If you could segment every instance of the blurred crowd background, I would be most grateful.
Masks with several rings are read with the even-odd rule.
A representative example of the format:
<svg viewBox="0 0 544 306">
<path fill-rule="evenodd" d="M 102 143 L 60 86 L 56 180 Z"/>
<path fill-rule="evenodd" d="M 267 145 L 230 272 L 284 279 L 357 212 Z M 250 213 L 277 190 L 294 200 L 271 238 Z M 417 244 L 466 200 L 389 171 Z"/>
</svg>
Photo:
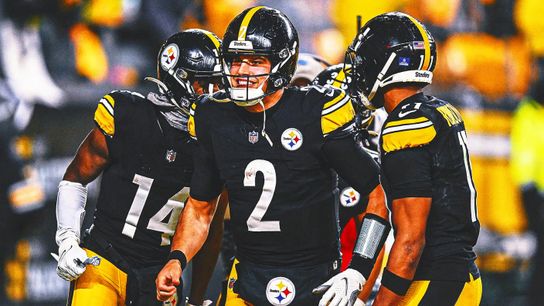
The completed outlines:
<svg viewBox="0 0 544 306">
<path fill-rule="evenodd" d="M 544 78 L 539 77 L 544 69 L 544 1 L 536 0 L 261 0 L 0 0 L 0 264 L 0 305 L 63 305 L 69 285 L 56 276 L 55 263 L 49 253 L 58 251 L 54 242 L 56 189 L 65 169 L 80 142 L 93 125 L 93 112 L 100 97 L 114 88 L 145 92 L 156 89 L 142 79 L 146 76 L 155 76 L 156 52 L 164 40 L 173 33 L 182 29 L 200 27 L 222 36 L 229 21 L 246 7 L 260 4 L 280 9 L 288 15 L 299 32 L 302 52 L 315 53 L 333 64 L 341 62 L 346 48 L 356 33 L 356 16 L 361 14 L 363 23 L 376 15 L 389 11 L 403 11 L 421 20 L 437 39 L 438 61 L 430 92 L 457 105 L 465 118 L 472 158 L 473 173 L 478 192 L 478 207 L 482 231 L 477 248 L 484 287 L 483 305 L 532 305 L 530 295 L 544 290 L 544 271 L 540 263 L 544 255 L 538 246 L 542 239 L 544 174 Z M 90 188 L 89 212 L 96 197 L 97 187 L 94 183 Z M 537 172 L 530 178 L 529 171 Z"/>
</svg>

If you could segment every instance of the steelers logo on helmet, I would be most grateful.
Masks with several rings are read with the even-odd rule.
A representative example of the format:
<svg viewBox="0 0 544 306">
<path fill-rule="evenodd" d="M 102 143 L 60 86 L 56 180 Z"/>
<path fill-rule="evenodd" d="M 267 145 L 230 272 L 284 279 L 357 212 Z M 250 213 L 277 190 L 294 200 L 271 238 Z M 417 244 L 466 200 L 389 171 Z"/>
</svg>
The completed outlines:
<svg viewBox="0 0 544 306">
<path fill-rule="evenodd" d="M 342 206 L 347 207 L 352 207 L 358 204 L 358 203 L 360 199 L 360 194 L 356 190 L 351 187 L 348 187 L 343 189 L 340 195 L 340 202 Z"/>
<path fill-rule="evenodd" d="M 302 146 L 303 140 L 303 136 L 301 132 L 297 129 L 295 128 L 288 128 L 282 133 L 281 138 L 281 142 L 284 148 L 290 151 L 294 151 L 298 149 Z"/>
<path fill-rule="evenodd" d="M 172 43 L 165 48 L 164 49 L 161 55 L 160 63 L 162 68 L 167 71 L 171 69 L 171 68 L 175 66 L 179 58 L 179 49 L 177 45 L 177 44 Z"/>
<path fill-rule="evenodd" d="M 287 278 L 283 277 L 276 277 L 269 281 L 266 288 L 266 296 L 268 300 L 271 304 L 275 306 L 284 305 L 288 305 L 292 302 L 295 297 L 296 291 L 295 287 L 292 281 Z"/>
</svg>

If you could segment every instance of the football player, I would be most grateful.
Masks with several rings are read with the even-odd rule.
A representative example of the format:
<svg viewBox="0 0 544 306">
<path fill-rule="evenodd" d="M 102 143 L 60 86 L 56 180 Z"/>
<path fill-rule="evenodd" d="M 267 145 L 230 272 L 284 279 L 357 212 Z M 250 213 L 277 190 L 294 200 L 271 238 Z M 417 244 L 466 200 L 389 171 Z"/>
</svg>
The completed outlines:
<svg viewBox="0 0 544 306">
<path fill-rule="evenodd" d="M 195 146 L 187 132 L 187 123 L 190 103 L 203 93 L 213 90 L 221 76 L 220 53 L 220 40 L 213 34 L 207 31 L 193 29 L 177 33 L 168 38 L 158 53 L 157 64 L 158 78 L 147 78 L 158 84 L 160 94 L 150 93 L 146 96 L 136 92 L 114 91 L 104 96 L 99 102 L 94 117 L 96 126 L 83 141 L 59 185 L 57 204 L 57 224 L 56 241 L 59 247 L 58 275 L 71 283 L 68 305 L 155 305 L 160 304 L 155 297 L 153 284 L 155 277 L 167 258 L 173 233 L 183 206 L 182 202 L 171 198 L 189 184 L 193 171 L 192 158 Z M 84 239 L 80 233 L 81 224 L 84 217 L 87 191 L 86 185 L 102 174 L 99 197 L 90 234 Z M 215 266 L 216 254 L 207 257 L 207 265 Z M 219 248 L 219 241 L 214 241 L 215 249 Z"/>
<path fill-rule="evenodd" d="M 352 98 L 359 99 L 372 109 L 384 106 L 389 115 L 383 126 L 380 138 L 381 178 L 391 212 L 395 238 L 374 305 L 479 305 L 482 293 L 482 285 L 473 250 L 479 231 L 476 204 L 476 192 L 473 182 L 464 123 L 458 111 L 448 102 L 423 94 L 422 89 L 431 82 L 436 61 L 436 47 L 434 39 L 422 24 L 411 16 L 401 13 L 386 13 L 373 18 L 361 28 L 346 53 L 346 65 L 351 65 L 347 72 L 352 79 L 349 89 Z M 325 305 L 328 300 L 322 300 L 319 305 Z"/>
<path fill-rule="evenodd" d="M 343 179 L 339 176 L 338 181 L 339 196 L 338 194 L 339 208 L 339 222 L 341 230 L 340 241 L 342 257 L 341 272 L 348 268 L 352 257 L 352 253 L 365 212 L 365 208 L 369 198 L 361 197 L 360 193 L 352 187 Z M 354 134 L 355 140 L 361 149 L 366 151 L 379 163 L 378 155 L 371 139 L 377 135 L 374 131 L 376 122 L 374 113 L 362 105 L 353 104 L 356 112 L 355 125 L 356 130 Z M 346 77 L 343 64 L 338 64 L 330 66 L 319 73 L 315 77 L 311 83 L 315 85 L 326 86 L 331 86 L 346 90 L 351 79 Z M 371 294 L 376 280 L 380 272 L 381 264 L 383 260 L 383 251 L 382 251 L 372 272 L 363 288 L 357 297 L 362 301 L 367 301 Z"/>
<path fill-rule="evenodd" d="M 382 190 L 378 181 L 378 168 L 372 157 L 358 148 L 352 136 L 355 113 L 350 98 L 344 91 L 330 87 L 287 87 L 296 67 L 299 43 L 296 30 L 286 16 L 277 10 L 262 6 L 257 6 L 245 10 L 231 21 L 223 39 L 224 70 L 227 92 L 233 103 L 210 103 L 209 98 L 192 105 L 189 132 L 198 139 L 199 148 L 195 161 L 195 169 L 191 184 L 191 194 L 173 239 L 171 259 L 157 276 L 157 297 L 164 301 L 177 291 L 174 286 L 188 260 L 192 258 L 204 241 L 215 209 L 214 201 L 224 184 L 229 193 L 232 230 L 237 248 L 236 261 L 231 273 L 225 305 L 317 305 L 319 297 L 312 294 L 312 289 L 339 271 L 339 253 L 338 224 L 335 204 L 336 176 L 331 172 L 332 168 L 365 196 L 370 195 L 368 211 L 374 213 L 374 225 L 380 226 L 382 236 L 387 230 L 386 211 Z M 353 267 L 346 270 L 350 277 L 342 286 L 336 286 L 334 290 L 356 292 L 364 281 L 363 272 Z M 374 245 L 366 247 L 367 254 L 374 260 L 379 252 L 381 240 Z"/>
</svg>

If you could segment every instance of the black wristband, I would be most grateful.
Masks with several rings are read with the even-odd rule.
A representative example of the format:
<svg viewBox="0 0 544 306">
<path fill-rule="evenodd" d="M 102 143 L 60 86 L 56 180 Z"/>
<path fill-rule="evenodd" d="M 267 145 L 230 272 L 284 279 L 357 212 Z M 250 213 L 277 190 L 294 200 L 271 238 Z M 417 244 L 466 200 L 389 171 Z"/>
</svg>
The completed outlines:
<svg viewBox="0 0 544 306">
<path fill-rule="evenodd" d="M 365 278 L 366 279 L 368 279 L 370 275 L 374 265 L 374 260 L 372 259 L 360 256 L 355 253 L 353 253 L 351 261 L 348 267 L 356 270 L 362 274 Z"/>
<path fill-rule="evenodd" d="M 382 279 L 380 284 L 396 294 L 402 296 L 404 296 L 408 290 L 413 280 L 403 278 L 393 273 L 387 269 L 384 269 Z"/>
<path fill-rule="evenodd" d="M 187 258 L 185 254 L 182 251 L 178 250 L 174 250 L 169 253 L 168 260 L 176 259 L 177 260 L 180 262 L 182 270 L 185 270 L 185 268 L 187 264 Z"/>
</svg>

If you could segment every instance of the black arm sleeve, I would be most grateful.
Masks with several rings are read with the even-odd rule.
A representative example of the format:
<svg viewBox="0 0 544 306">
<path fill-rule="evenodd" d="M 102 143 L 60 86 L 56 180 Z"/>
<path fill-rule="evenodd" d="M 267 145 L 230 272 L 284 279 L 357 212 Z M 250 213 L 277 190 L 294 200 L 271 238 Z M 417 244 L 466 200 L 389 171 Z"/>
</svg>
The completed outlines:
<svg viewBox="0 0 544 306">
<path fill-rule="evenodd" d="M 379 170 L 378 166 L 371 156 L 363 150 L 359 148 L 355 141 L 352 137 L 346 137 L 342 138 L 327 138 L 322 148 L 322 151 L 333 169 L 351 186 L 363 196 L 368 195 L 379 183 Z"/>
<path fill-rule="evenodd" d="M 389 153 L 384 156 L 382 162 L 382 178 L 385 178 L 389 187 L 388 197 L 390 200 L 409 197 L 432 197 L 432 157 L 429 151 L 424 146 L 419 148 L 405 149 Z"/>
</svg>

